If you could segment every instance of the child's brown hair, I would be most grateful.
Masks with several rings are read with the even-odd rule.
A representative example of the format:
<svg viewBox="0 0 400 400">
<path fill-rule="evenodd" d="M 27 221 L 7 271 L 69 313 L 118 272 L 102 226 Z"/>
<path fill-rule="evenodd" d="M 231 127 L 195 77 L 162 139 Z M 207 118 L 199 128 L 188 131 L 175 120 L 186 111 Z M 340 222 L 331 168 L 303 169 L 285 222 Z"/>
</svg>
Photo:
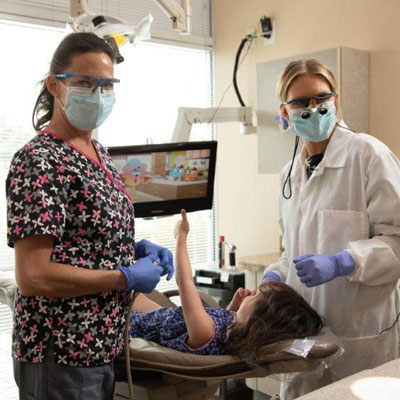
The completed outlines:
<svg viewBox="0 0 400 400">
<path fill-rule="evenodd" d="M 237 355 L 250 354 L 257 355 L 261 347 L 270 344 L 287 339 L 293 339 L 317 335 L 323 327 L 323 323 L 320 317 L 314 309 L 293 289 L 287 285 L 280 282 L 270 281 L 261 285 L 259 289 L 261 293 L 255 304 L 253 310 L 249 316 L 246 323 L 234 322 L 230 328 L 226 345 L 229 353 L 233 355 Z"/>
</svg>

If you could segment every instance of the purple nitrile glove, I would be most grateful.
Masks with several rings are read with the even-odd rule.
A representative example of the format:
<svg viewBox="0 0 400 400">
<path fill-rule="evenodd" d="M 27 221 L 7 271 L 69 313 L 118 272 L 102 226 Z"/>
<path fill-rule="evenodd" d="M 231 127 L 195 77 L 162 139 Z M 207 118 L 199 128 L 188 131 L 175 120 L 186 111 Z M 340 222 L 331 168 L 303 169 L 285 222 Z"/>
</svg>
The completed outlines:
<svg viewBox="0 0 400 400">
<path fill-rule="evenodd" d="M 346 251 L 342 251 L 332 255 L 307 254 L 299 257 L 294 260 L 296 270 L 301 282 L 306 284 L 307 287 L 313 287 L 333 280 L 335 277 L 349 275 L 354 271 L 355 263 L 351 255 Z"/>
<path fill-rule="evenodd" d="M 145 239 L 143 239 L 135 244 L 135 251 L 136 259 L 140 259 L 150 255 L 154 255 L 159 262 L 159 264 L 163 269 L 162 275 L 168 274 L 167 276 L 167 280 L 171 279 L 174 273 L 173 257 L 171 251 L 163 247 L 153 243 Z"/>
<path fill-rule="evenodd" d="M 154 255 L 150 255 L 150 256 L 142 258 L 129 267 L 122 266 L 118 266 L 114 268 L 122 272 L 125 277 L 126 283 L 126 291 L 134 290 L 138 292 L 149 293 L 155 288 L 159 281 L 162 273 L 163 272 L 163 268 L 159 266 L 155 259 Z"/>
<path fill-rule="evenodd" d="M 268 281 L 274 281 L 281 282 L 280 276 L 274 272 L 267 272 L 263 275 L 262 279 L 262 283 L 264 283 Z"/>
</svg>

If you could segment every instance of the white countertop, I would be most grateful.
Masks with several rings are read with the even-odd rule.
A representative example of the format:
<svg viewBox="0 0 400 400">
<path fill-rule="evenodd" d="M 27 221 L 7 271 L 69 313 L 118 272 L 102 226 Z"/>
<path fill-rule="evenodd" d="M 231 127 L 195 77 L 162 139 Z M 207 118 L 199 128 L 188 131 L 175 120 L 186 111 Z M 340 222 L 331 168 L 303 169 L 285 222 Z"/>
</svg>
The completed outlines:
<svg viewBox="0 0 400 400">
<path fill-rule="evenodd" d="M 400 398 L 400 359 L 399 358 L 372 369 L 365 370 L 312 392 L 304 396 L 298 397 L 298 400 L 322 400 L 329 399 L 352 400 L 395 400 Z"/>
<path fill-rule="evenodd" d="M 270 264 L 274 263 L 279 259 L 281 254 L 278 252 L 274 253 L 269 253 L 251 256 L 247 256 L 239 258 L 238 263 L 238 268 L 244 270 L 248 270 L 256 272 L 263 272 Z"/>
</svg>

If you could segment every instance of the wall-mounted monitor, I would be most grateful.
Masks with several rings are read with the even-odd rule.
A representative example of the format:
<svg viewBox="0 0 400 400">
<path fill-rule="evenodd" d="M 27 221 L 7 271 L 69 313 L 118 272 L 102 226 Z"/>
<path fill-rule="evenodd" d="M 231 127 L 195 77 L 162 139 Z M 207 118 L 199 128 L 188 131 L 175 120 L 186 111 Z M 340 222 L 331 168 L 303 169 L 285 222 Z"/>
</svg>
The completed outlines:
<svg viewBox="0 0 400 400">
<path fill-rule="evenodd" d="M 202 141 L 200 142 L 186 142 L 115 147 L 109 147 L 108 151 L 119 173 L 125 189 L 131 196 L 134 203 L 135 217 L 147 217 L 178 214 L 183 207 L 188 212 L 208 209 L 212 209 L 215 172 L 217 141 Z"/>
</svg>

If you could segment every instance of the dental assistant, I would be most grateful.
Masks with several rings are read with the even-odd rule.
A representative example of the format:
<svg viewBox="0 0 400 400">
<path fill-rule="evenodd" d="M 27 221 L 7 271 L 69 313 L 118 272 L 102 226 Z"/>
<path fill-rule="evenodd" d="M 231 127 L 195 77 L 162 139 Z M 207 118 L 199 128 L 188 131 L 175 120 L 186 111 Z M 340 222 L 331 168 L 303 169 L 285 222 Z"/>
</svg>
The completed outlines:
<svg viewBox="0 0 400 400">
<path fill-rule="evenodd" d="M 118 173 L 104 147 L 92 137 L 92 133 L 109 115 L 115 102 L 115 87 L 119 82 L 114 76 L 115 53 L 107 43 L 92 33 L 73 33 L 64 38 L 54 53 L 48 73 L 34 108 L 33 121 L 37 135 L 14 155 L 6 182 L 8 231 L 8 245 L 15 248 L 15 272 L 18 285 L 15 306 L 12 352 L 14 360 L 14 373 L 21 399 L 94 399 L 109 400 L 113 398 L 114 384 L 113 360 L 123 350 L 123 335 L 131 291 L 150 292 L 158 283 L 161 275 L 168 274 L 169 280 L 173 273 L 172 254 L 166 249 L 144 240 L 134 244 L 134 211 L 131 198 L 124 189 Z"/>
<path fill-rule="evenodd" d="M 394 323 L 399 312 L 400 244 L 400 165 L 398 160 L 384 144 L 370 135 L 354 132 L 338 119 L 337 114 L 339 106 L 336 81 L 331 71 L 319 61 L 310 59 L 292 62 L 284 69 L 278 83 L 278 95 L 281 101 L 280 109 L 283 125 L 296 136 L 296 147 L 300 137 L 305 141 L 302 150 L 280 173 L 279 186 L 280 225 L 284 239 L 285 251 L 277 262 L 266 269 L 263 279 L 281 281 L 293 287 L 324 318 L 324 322 L 343 342 L 345 353 L 321 378 L 304 376 L 299 381 L 282 384 L 282 398 L 286 400 L 294 398 L 362 370 L 375 367 L 398 357 L 398 329 Z"/>
</svg>

